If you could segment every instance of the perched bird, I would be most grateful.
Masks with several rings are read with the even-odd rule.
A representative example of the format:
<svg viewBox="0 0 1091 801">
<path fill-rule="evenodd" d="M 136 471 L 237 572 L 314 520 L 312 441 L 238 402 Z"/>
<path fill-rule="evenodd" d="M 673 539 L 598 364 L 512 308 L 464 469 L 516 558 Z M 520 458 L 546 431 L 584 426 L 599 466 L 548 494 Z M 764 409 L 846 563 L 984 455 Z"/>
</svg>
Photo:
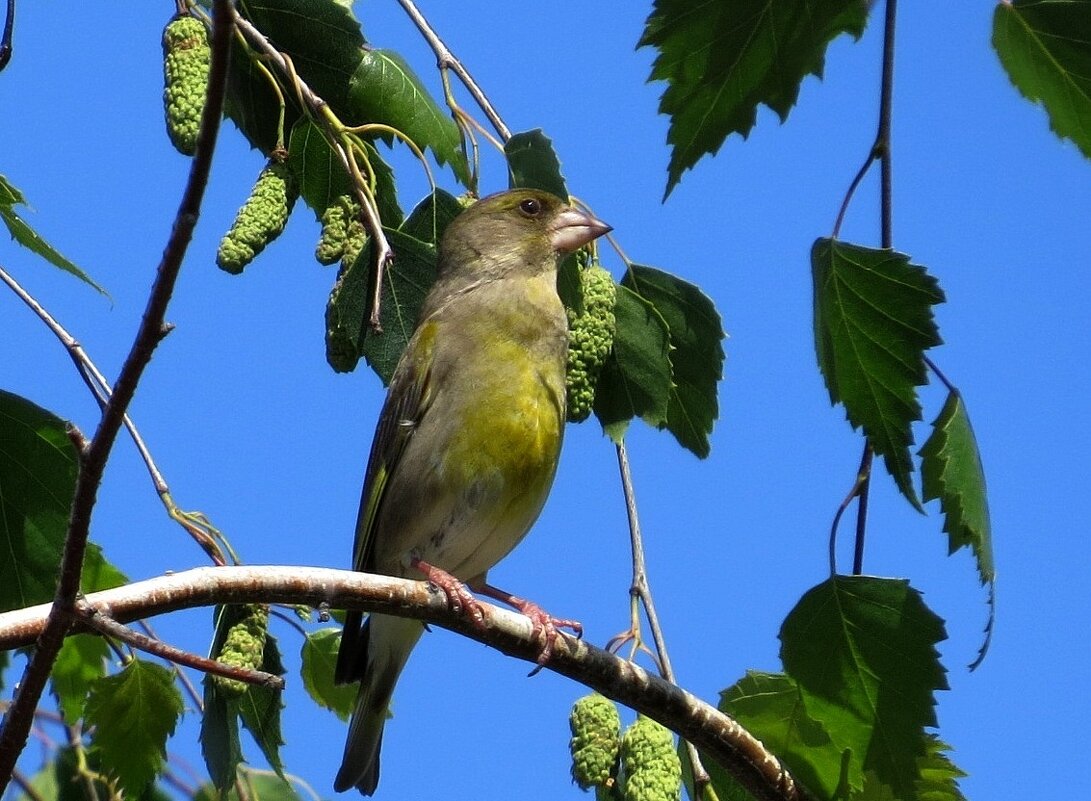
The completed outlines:
<svg viewBox="0 0 1091 801">
<path fill-rule="evenodd" d="M 609 231 L 610 227 L 549 193 L 535 190 L 515 190 L 488 196 L 469 207 L 449 224 L 439 244 L 437 280 L 423 303 L 417 327 L 393 375 L 370 452 L 356 530 L 353 558 L 354 570 L 411 578 L 426 577 L 446 592 L 452 603 L 476 604 L 460 582 L 483 589 L 486 572 L 518 544 L 539 515 L 554 478 L 565 424 L 566 314 L 556 290 L 557 259 Z M 339 792 L 354 786 L 369 796 L 378 783 L 380 742 L 393 687 L 423 629 L 421 621 L 385 615 L 348 612 L 334 675 L 337 682 L 362 681 L 335 787 Z M 538 608 L 508 597 L 541 625 L 554 623 Z"/>
</svg>

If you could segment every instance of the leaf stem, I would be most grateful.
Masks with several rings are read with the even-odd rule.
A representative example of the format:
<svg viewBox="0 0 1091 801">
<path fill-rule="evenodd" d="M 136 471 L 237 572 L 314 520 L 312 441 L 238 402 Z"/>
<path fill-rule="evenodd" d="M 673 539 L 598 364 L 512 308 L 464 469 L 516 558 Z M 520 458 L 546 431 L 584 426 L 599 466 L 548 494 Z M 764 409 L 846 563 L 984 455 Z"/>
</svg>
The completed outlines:
<svg viewBox="0 0 1091 801">
<path fill-rule="evenodd" d="M 284 678 L 263 671 L 233 666 L 183 650 L 155 638 L 133 630 L 114 620 L 110 615 L 108 608 L 102 608 L 82 600 L 77 602 L 73 618 L 110 637 L 118 639 L 137 649 L 160 657 L 174 664 L 187 666 L 206 673 L 278 690 L 284 689 Z"/>
<path fill-rule="evenodd" d="M 123 422 L 141 458 L 144 462 L 154 487 L 170 517 L 180 524 L 197 542 L 216 564 L 225 564 L 224 558 L 213 533 L 218 534 L 210 522 L 198 513 L 182 511 L 173 500 L 168 483 L 156 463 L 147 445 L 129 415 L 124 414 Z M 0 266 L 0 278 L 49 329 L 65 348 L 76 367 L 77 371 L 100 407 L 100 411 L 104 410 L 112 394 L 109 383 L 79 342 L 12 276 Z"/>
<path fill-rule="evenodd" d="M 230 0 L 215 0 L 209 86 L 189 178 L 134 341 L 102 414 L 97 431 L 81 455 L 56 593 L 49 618 L 37 641 L 37 647 L 26 668 L 0 734 L 0 795 L 6 789 L 18 758 L 26 744 L 33 716 L 71 621 L 70 615 L 78 592 L 90 523 L 104 469 L 138 384 L 159 341 L 165 336 L 165 314 L 189 243 L 201 209 L 219 128 L 226 85 L 228 55 L 232 32 Z"/>
<path fill-rule="evenodd" d="M 644 550 L 632 476 L 626 446 L 623 440 L 616 447 L 619 468 L 630 534 L 633 566 L 630 593 L 634 598 L 638 598 L 645 611 L 656 652 L 660 671 L 664 679 L 673 684 L 678 684 L 671 664 L 664 636 L 659 621 L 647 576 Z M 705 787 L 710 787 L 711 778 L 702 763 L 696 747 L 686 739 L 685 744 L 691 765 L 695 788 L 701 796 Z M 633 636 L 639 640 L 638 630 Z"/>
</svg>

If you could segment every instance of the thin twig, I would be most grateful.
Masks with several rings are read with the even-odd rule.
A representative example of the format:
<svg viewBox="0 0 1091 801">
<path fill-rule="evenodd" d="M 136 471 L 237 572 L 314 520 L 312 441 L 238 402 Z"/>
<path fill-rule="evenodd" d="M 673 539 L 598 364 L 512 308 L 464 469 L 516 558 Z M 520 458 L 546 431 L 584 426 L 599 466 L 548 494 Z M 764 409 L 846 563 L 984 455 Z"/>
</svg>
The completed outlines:
<svg viewBox="0 0 1091 801">
<path fill-rule="evenodd" d="M 658 657 L 660 671 L 665 679 L 673 684 L 677 683 L 655 607 L 646 571 L 644 551 L 632 477 L 625 442 L 621 441 L 616 447 L 621 482 L 623 490 L 630 533 L 633 564 L 633 574 L 630 592 L 638 597 L 644 608 Z M 686 739 L 686 747 L 691 766 L 694 784 L 699 795 L 703 795 L 705 788 L 711 788 L 711 778 L 702 763 L 696 746 Z"/>
<path fill-rule="evenodd" d="M 832 522 L 829 540 L 829 565 L 831 575 L 836 575 L 837 571 L 836 562 L 836 540 L 840 521 L 852 501 L 857 498 L 867 477 L 870 463 L 870 449 L 866 444 L 854 483 L 840 504 Z"/>
<path fill-rule="evenodd" d="M 886 0 L 884 32 L 883 57 L 878 128 L 874 150 L 875 155 L 880 161 L 880 212 L 881 248 L 888 249 L 893 248 L 892 227 L 892 174 L 891 157 L 892 101 L 896 10 L 897 6 L 896 0 Z M 863 571 L 863 562 L 870 484 L 872 450 L 870 445 L 865 445 L 866 476 L 858 494 L 856 536 L 854 552 L 853 575 L 860 575 Z"/>
<path fill-rule="evenodd" d="M 219 127 L 226 82 L 228 54 L 232 30 L 229 0 L 215 0 L 209 86 L 200 126 L 195 157 L 175 221 L 155 278 L 141 323 L 95 434 L 86 451 L 82 452 L 52 611 L 22 678 L 0 735 L 0 795 L 6 789 L 18 758 L 26 744 L 36 708 L 71 622 L 69 615 L 78 592 L 90 521 L 104 469 L 142 374 L 164 332 L 165 313 L 201 207 Z"/>
<path fill-rule="evenodd" d="M 0 266 L 0 278 L 49 329 L 62 344 L 99 407 L 104 410 L 112 394 L 109 382 L 76 338 L 12 276 Z M 226 564 L 221 551 L 208 529 L 212 524 L 198 524 L 193 521 L 194 513 L 183 512 L 172 499 L 169 486 L 139 431 L 127 413 L 123 417 L 123 423 L 146 467 L 154 487 L 169 515 L 181 525 L 216 564 Z"/>
<path fill-rule="evenodd" d="M 94 606 L 84 601 L 77 601 L 74 617 L 105 635 L 121 640 L 133 647 L 167 660 L 172 663 L 189 667 L 208 673 L 251 684 L 282 690 L 285 686 L 283 678 L 263 671 L 233 666 L 183 650 L 162 641 L 133 630 L 114 620 L 110 615 L 108 608 Z"/>
<path fill-rule="evenodd" d="M 880 164 L 880 236 L 882 248 L 889 249 L 893 247 L 892 228 L 892 187 L 891 142 L 896 0 L 886 0 L 879 116 L 875 139 L 867 157 L 851 183 L 844 197 L 835 222 L 832 236 L 837 239 L 849 204 L 858 186 L 870 168 L 877 160 Z M 850 498 L 858 498 L 853 570 L 854 575 L 862 574 L 873 451 L 866 443 L 864 454 Z M 830 551 L 831 571 L 835 566 L 835 541 L 838 524 L 845 509 L 844 501 L 836 514 L 831 530 Z"/>
<path fill-rule="evenodd" d="M 442 70 L 450 69 L 460 80 L 491 123 L 499 136 L 505 142 L 511 138 L 511 132 L 487 97 L 463 65 L 452 53 L 417 7 L 413 0 L 397 0 L 432 49 L 437 59 L 438 66 Z"/>
</svg>

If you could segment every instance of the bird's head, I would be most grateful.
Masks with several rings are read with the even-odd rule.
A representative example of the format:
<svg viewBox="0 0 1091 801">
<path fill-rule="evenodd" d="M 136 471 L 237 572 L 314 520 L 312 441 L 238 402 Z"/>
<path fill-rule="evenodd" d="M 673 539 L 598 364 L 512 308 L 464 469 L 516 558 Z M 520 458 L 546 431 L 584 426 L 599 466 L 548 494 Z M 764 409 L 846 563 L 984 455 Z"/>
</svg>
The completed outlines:
<svg viewBox="0 0 1091 801">
<path fill-rule="evenodd" d="M 502 275 L 512 271 L 532 273 L 555 269 L 558 256 L 571 252 L 611 230 L 610 226 L 545 191 L 530 189 L 517 189 L 488 196 L 470 206 L 450 223 L 442 238 L 439 249 L 439 274 L 449 278 L 452 272 L 469 270 L 478 275 Z"/>
</svg>

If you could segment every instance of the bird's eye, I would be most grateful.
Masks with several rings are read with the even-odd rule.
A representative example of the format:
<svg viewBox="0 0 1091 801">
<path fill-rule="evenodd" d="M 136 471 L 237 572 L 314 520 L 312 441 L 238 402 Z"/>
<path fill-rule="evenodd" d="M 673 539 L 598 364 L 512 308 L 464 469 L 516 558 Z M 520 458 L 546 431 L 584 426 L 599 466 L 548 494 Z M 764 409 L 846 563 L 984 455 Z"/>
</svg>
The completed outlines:
<svg viewBox="0 0 1091 801">
<path fill-rule="evenodd" d="M 520 202 L 519 207 L 522 213 L 529 217 L 536 217 L 541 211 L 541 203 L 537 199 L 531 198 L 527 198 Z"/>
</svg>

